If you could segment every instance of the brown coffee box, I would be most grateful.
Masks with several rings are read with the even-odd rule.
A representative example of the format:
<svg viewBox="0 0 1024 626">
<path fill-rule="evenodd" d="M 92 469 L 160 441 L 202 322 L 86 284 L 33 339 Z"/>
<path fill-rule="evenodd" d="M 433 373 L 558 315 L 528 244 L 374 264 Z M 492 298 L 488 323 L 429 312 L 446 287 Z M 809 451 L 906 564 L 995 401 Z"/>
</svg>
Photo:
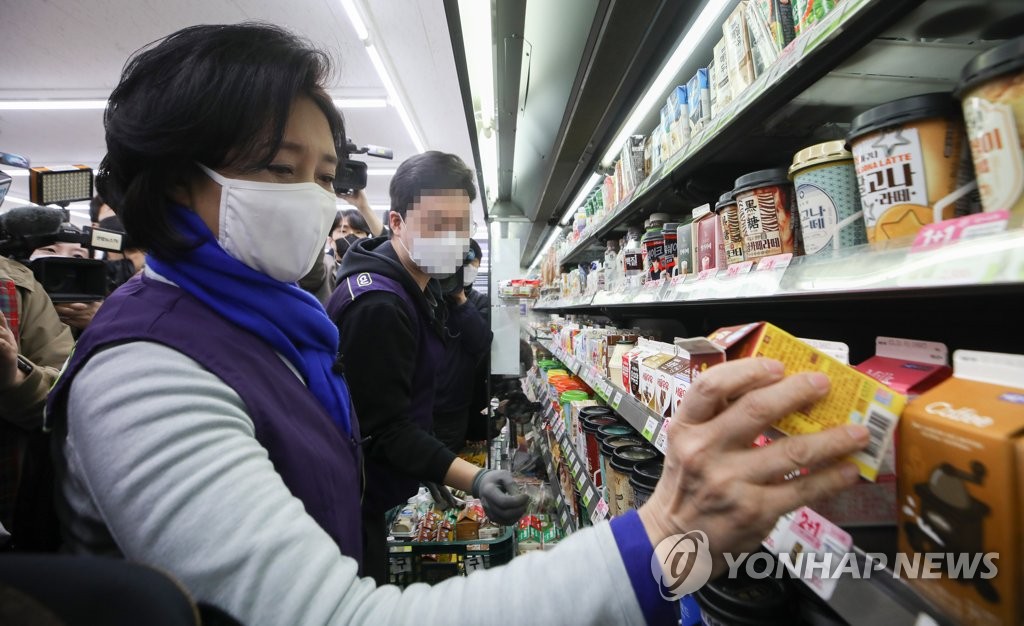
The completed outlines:
<svg viewBox="0 0 1024 626">
<path fill-rule="evenodd" d="M 960 351 L 956 357 L 957 374 L 910 402 L 900 423 L 898 445 L 899 551 L 911 559 L 938 553 L 938 576 L 909 576 L 911 584 L 958 623 L 987 625 L 1024 623 L 1022 592 L 1024 584 L 1024 423 L 1024 376 L 1019 373 L 997 384 L 996 377 L 980 376 L 985 382 L 964 377 L 976 375 L 978 370 L 960 367 L 965 359 L 1016 361 L 1024 369 L 1024 357 Z M 958 559 L 969 568 L 954 575 L 954 559 Z M 978 562 L 973 574 L 969 565 Z"/>
</svg>

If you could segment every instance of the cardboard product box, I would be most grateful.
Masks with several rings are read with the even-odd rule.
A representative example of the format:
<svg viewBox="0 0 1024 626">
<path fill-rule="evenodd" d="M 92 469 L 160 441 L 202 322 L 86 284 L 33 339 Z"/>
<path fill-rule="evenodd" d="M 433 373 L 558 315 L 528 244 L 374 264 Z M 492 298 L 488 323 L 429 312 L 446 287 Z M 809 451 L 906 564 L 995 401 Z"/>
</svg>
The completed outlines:
<svg viewBox="0 0 1024 626">
<path fill-rule="evenodd" d="M 622 366 L 624 389 L 627 391 L 635 398 L 640 399 L 640 386 L 641 380 L 640 369 L 641 361 L 656 352 L 649 345 L 649 341 L 643 338 L 639 339 L 635 348 L 623 356 L 623 368 Z"/>
<path fill-rule="evenodd" d="M 744 15 L 747 5 L 747 1 L 741 1 L 723 24 L 723 32 L 726 45 L 726 54 L 728 58 L 728 78 L 732 99 L 738 99 L 745 89 L 751 85 L 756 77 L 751 52 L 751 44 Z"/>
<path fill-rule="evenodd" d="M 660 352 L 656 353 L 642 360 L 640 367 L 640 375 L 641 379 L 639 400 L 649 408 L 654 411 L 658 411 L 658 387 L 657 383 L 660 367 L 670 360 L 674 355 Z"/>
<path fill-rule="evenodd" d="M 772 40 L 776 48 L 781 51 L 795 38 L 795 28 L 793 16 L 793 8 L 791 0 L 752 0 L 752 4 L 762 20 L 769 26 Z"/>
<path fill-rule="evenodd" d="M 689 118 L 689 125 L 691 133 L 699 130 L 711 119 L 710 104 L 709 77 L 707 68 L 699 68 L 696 73 L 688 82 L 686 90 Z"/>
<path fill-rule="evenodd" d="M 721 349 L 729 360 L 757 356 L 771 358 L 784 363 L 786 375 L 809 371 L 819 371 L 830 377 L 831 392 L 807 412 L 795 412 L 774 423 L 773 427 L 784 435 L 813 433 L 850 423 L 863 424 L 868 428 L 871 436 L 869 447 L 848 459 L 858 466 L 863 477 L 871 481 L 876 480 L 907 398 L 893 391 L 874 379 L 853 369 L 771 324 L 763 322 L 719 329 L 708 338 Z"/>
<path fill-rule="evenodd" d="M 689 115 L 688 90 L 687 86 L 677 86 L 668 97 L 667 104 L 670 110 L 669 139 L 669 155 L 673 154 L 679 150 L 688 143 L 690 136 Z"/>
<path fill-rule="evenodd" d="M 934 387 L 952 375 L 952 371 L 948 364 L 948 349 L 943 343 L 884 337 L 877 337 L 876 342 L 876 355 L 856 366 L 856 369 L 882 382 L 894 390 L 912 397 L 919 395 Z"/>
<path fill-rule="evenodd" d="M 712 86 L 714 98 L 712 105 L 712 117 L 717 118 L 733 99 L 732 91 L 729 81 L 730 71 L 726 38 L 724 36 L 714 47 L 713 63 L 715 70 L 713 74 L 715 82 Z M 709 79 L 712 74 L 709 70 Z"/>
<path fill-rule="evenodd" d="M 749 0 L 744 16 L 747 26 L 751 47 L 751 56 L 754 63 L 755 74 L 759 76 L 765 72 L 778 57 L 782 48 L 777 47 L 772 36 L 771 29 L 767 16 L 757 9 L 758 0 Z"/>
<path fill-rule="evenodd" d="M 954 354 L 955 375 L 915 399 L 908 406 L 900 426 L 898 482 L 900 508 L 899 549 L 910 560 L 938 554 L 935 576 L 918 576 L 910 582 L 957 623 L 990 625 L 1024 623 L 1024 504 L 1024 356 L 960 351 Z M 964 564 L 978 563 L 977 571 L 954 573 L 955 559 Z"/>
<path fill-rule="evenodd" d="M 724 268 L 727 266 L 724 235 L 721 226 L 721 222 L 717 214 L 710 210 L 710 205 L 705 205 L 693 211 L 694 220 L 691 227 L 693 234 L 693 272 L 698 273 L 709 269 Z"/>
<path fill-rule="evenodd" d="M 659 389 L 666 385 L 669 392 L 669 402 L 662 408 L 661 413 L 663 417 L 674 419 L 681 415 L 682 403 L 690 384 L 690 361 L 686 356 L 677 355 L 661 367 L 661 375 L 665 380 L 665 384 L 661 384 L 661 378 L 659 378 Z"/>
</svg>

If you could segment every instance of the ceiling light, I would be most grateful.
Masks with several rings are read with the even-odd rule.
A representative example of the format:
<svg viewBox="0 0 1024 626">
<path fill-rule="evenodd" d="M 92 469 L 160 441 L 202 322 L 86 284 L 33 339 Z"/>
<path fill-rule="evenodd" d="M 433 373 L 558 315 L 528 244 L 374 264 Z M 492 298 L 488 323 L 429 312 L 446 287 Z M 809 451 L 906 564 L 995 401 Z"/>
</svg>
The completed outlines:
<svg viewBox="0 0 1024 626">
<path fill-rule="evenodd" d="M 364 42 L 369 39 L 369 32 L 357 9 L 353 0 L 340 0 L 342 6 L 359 39 Z"/>
<path fill-rule="evenodd" d="M 362 17 L 356 0 L 340 0 L 343 8 L 359 39 L 364 43 L 366 50 L 375 69 L 388 94 L 388 101 L 396 110 L 418 153 L 423 153 L 426 149 L 425 143 L 409 112 L 404 98 L 392 78 L 392 74 L 379 51 L 371 41 L 371 33 L 366 22 Z"/>
<path fill-rule="evenodd" d="M 336 107 L 343 109 L 385 108 L 389 105 L 385 98 L 334 98 L 333 101 Z"/>
<path fill-rule="evenodd" d="M 2 169 L 0 171 L 9 176 L 14 177 L 25 177 L 29 176 L 29 169 Z"/>
<path fill-rule="evenodd" d="M 392 176 L 397 172 L 397 168 L 367 168 L 367 175 L 372 176 Z"/>
<path fill-rule="evenodd" d="M 6 101 L 0 101 L 0 110 L 102 110 L 106 108 L 107 100 L 10 100 Z"/>
<path fill-rule="evenodd" d="M 389 99 L 396 110 L 417 151 L 422 154 L 426 149 L 425 144 L 405 105 L 405 101 L 392 79 L 384 60 L 373 44 L 367 44 L 366 49 L 375 68 L 389 95 Z"/>
<path fill-rule="evenodd" d="M 720 18 L 725 9 L 731 4 L 731 0 L 708 0 L 703 8 L 655 79 L 613 140 L 600 163 L 607 167 L 614 162 L 627 138 L 638 130 L 641 122 L 657 107 L 661 104 L 661 98 L 688 60 L 697 46 L 712 28 L 720 24 Z"/>
<path fill-rule="evenodd" d="M 11 202 L 9 203 L 24 205 L 29 205 L 36 204 L 28 200 L 19 198 L 11 196 L 6 196 L 4 199 L 4 203 Z"/>
<path fill-rule="evenodd" d="M 568 205 L 569 207 L 558 224 L 565 226 L 590 194 L 594 187 L 603 177 L 597 173 L 593 173 L 585 184 L 581 188 L 579 192 L 572 202 Z"/>
<path fill-rule="evenodd" d="M 493 68 L 494 61 L 492 31 L 491 2 L 478 0 L 459 0 L 459 11 L 470 90 L 480 153 L 480 163 L 485 187 L 483 195 L 491 199 L 490 205 L 497 194 L 498 176 L 497 136 L 495 130 L 495 94 Z"/>
</svg>

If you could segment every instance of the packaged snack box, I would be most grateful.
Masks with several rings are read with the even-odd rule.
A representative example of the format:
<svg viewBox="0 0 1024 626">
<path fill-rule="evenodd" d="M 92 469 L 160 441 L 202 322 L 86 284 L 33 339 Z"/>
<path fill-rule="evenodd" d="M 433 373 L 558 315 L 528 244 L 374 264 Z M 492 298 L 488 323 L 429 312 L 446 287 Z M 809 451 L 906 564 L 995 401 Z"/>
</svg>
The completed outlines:
<svg viewBox="0 0 1024 626">
<path fill-rule="evenodd" d="M 645 358 L 641 363 L 640 368 L 641 383 L 640 381 L 640 393 L 639 400 L 649 408 L 654 411 L 658 410 L 658 397 L 657 381 L 659 368 L 673 357 L 673 355 L 659 352 Z"/>
<path fill-rule="evenodd" d="M 685 95 L 687 96 L 689 120 L 689 125 L 691 132 L 695 132 L 702 128 L 704 124 L 710 121 L 710 97 L 708 71 L 706 68 L 700 68 L 687 84 Z"/>
<path fill-rule="evenodd" d="M 755 79 L 754 65 L 751 56 L 751 46 L 744 14 L 747 2 L 740 3 L 726 20 L 722 27 L 726 46 L 726 52 L 728 59 L 728 80 L 733 100 L 739 98 L 743 92 Z"/>
<path fill-rule="evenodd" d="M 879 336 L 876 340 L 876 355 L 856 366 L 856 369 L 878 380 L 898 392 L 913 397 L 925 392 L 952 375 L 952 370 L 948 366 L 948 349 L 943 343 L 911 340 Z"/>
<path fill-rule="evenodd" d="M 663 417 L 672 417 L 676 388 L 679 380 L 678 376 L 685 371 L 688 375 L 689 360 L 680 356 L 674 356 L 660 366 L 657 375 L 656 384 L 657 388 L 656 397 L 656 411 Z"/>
<path fill-rule="evenodd" d="M 911 560 L 927 557 L 938 563 L 936 576 L 917 576 L 911 583 L 956 622 L 967 624 L 1021 624 L 1024 615 L 1021 591 L 1024 587 L 1024 534 L 1024 420 L 1024 356 L 960 351 L 954 354 L 954 376 L 916 398 L 908 406 L 899 430 L 899 550 Z"/>
<path fill-rule="evenodd" d="M 730 71 L 726 40 L 724 36 L 714 47 L 714 58 L 713 63 L 715 67 L 714 76 L 712 108 L 711 114 L 713 118 L 717 118 L 722 110 L 732 101 L 733 97 L 729 81 Z M 709 70 L 709 79 L 712 74 Z"/>
<path fill-rule="evenodd" d="M 862 424 L 870 430 L 870 443 L 865 450 L 854 455 L 848 459 L 858 466 L 863 477 L 872 482 L 876 479 L 907 399 L 867 375 L 853 369 L 771 324 L 764 321 L 747 325 L 721 328 L 708 338 L 721 349 L 729 360 L 757 356 L 775 359 L 783 363 L 787 375 L 800 372 L 819 371 L 830 377 L 831 392 L 807 412 L 795 412 L 776 422 L 773 427 L 784 435 L 791 435 L 818 432 L 851 423 Z"/>
</svg>

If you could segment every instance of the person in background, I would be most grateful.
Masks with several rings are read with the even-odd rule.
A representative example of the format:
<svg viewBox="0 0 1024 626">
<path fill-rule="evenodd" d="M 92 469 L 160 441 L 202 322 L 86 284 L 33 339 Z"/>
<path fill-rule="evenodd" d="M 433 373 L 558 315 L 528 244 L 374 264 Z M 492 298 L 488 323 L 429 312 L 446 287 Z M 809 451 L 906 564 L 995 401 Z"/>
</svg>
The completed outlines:
<svg viewBox="0 0 1024 626">
<path fill-rule="evenodd" d="M 455 155 L 429 151 L 403 161 L 391 181 L 390 241 L 382 237 L 360 241 L 343 259 L 337 288 L 327 310 L 340 332 L 340 360 L 351 383 L 352 397 L 365 437 L 367 482 L 363 502 L 365 571 L 382 584 L 386 579 L 386 512 L 415 494 L 421 481 L 446 485 L 478 496 L 489 518 L 506 525 L 518 521 L 528 502 L 526 495 L 514 493 L 514 479 L 508 471 L 486 471 L 460 458 L 431 434 L 438 368 L 444 356 L 446 306 L 437 278 L 454 276 L 469 248 L 470 203 L 475 196 L 472 171 Z"/>
<path fill-rule="evenodd" d="M 93 227 L 99 227 L 101 220 L 116 215 L 112 208 L 107 204 L 99 194 L 95 194 L 90 202 L 90 220 Z"/>
<path fill-rule="evenodd" d="M 114 291 L 143 269 L 145 261 L 145 251 L 135 245 L 131 237 L 125 233 L 125 229 L 118 215 L 111 215 L 101 219 L 98 227 L 102 229 L 123 234 L 123 252 L 104 252 L 104 260 L 107 264 L 108 294 Z"/>
<path fill-rule="evenodd" d="M 343 211 L 342 235 L 354 234 L 359 238 L 376 237 L 384 233 L 385 226 L 378 215 L 374 213 L 365 194 L 365 190 L 357 190 L 351 194 L 342 194 L 338 196 L 356 208 Z"/>
<path fill-rule="evenodd" d="M 72 328 L 72 333 L 76 336 L 89 325 L 102 303 L 101 300 L 86 302 L 68 302 L 54 303 L 54 307 L 60 320 Z M 36 249 L 30 254 L 30 261 L 42 258 L 56 257 L 84 259 L 89 259 L 89 250 L 76 243 L 56 242 Z"/>
<path fill-rule="evenodd" d="M 754 450 L 749 443 L 771 423 L 824 397 L 830 384 L 820 373 L 785 376 L 781 362 L 747 358 L 712 367 L 693 382 L 678 427 L 687 435 L 669 438 L 662 478 L 644 507 L 574 533 L 554 547 L 488 570 L 402 590 L 360 578 L 361 421 L 350 410 L 347 385 L 335 368 L 338 332 L 313 298 L 293 285 L 320 257 L 334 213 L 333 177 L 344 132 L 340 115 L 324 87 L 330 75 L 326 54 L 280 28 L 258 24 L 193 26 L 177 32 L 130 58 L 105 110 L 107 152 L 100 190 L 114 201 L 132 239 L 150 252 L 146 269 L 104 303 L 50 395 L 46 416 L 53 433 L 62 535 L 69 553 L 112 555 L 160 569 L 177 578 L 196 600 L 219 607 L 246 625 L 441 624 L 478 619 L 490 624 L 573 623 L 677 623 L 676 603 L 663 600 L 652 567 L 655 547 L 679 534 L 698 530 L 706 535 L 716 574 L 727 570 L 724 555 L 758 547 L 781 514 L 856 483 L 857 467 L 841 459 L 869 445 L 867 428 L 849 427 L 787 438 Z M 468 238 L 468 214 L 463 197 L 447 223 L 444 198 L 425 199 L 436 206 L 391 212 L 391 223 L 404 259 L 423 259 L 434 243 L 412 234 L 453 230 Z M 372 343 L 365 353 L 345 357 L 350 374 L 389 357 L 405 368 L 408 356 L 384 354 Z M 381 395 L 410 394 L 372 380 L 368 390 Z M 372 336 L 413 331 L 377 323 Z M 781 477 L 805 466 L 814 470 L 783 483 Z M 368 239 L 349 253 L 382 247 Z M 251 233 L 246 245 L 236 243 L 235 232 Z M 288 228 L 298 222 L 320 224 L 317 229 Z M 450 262 L 456 267 L 464 249 L 459 244 Z M 440 223 L 419 224 L 419 211 Z M 3 354 L 10 354 L 13 338 L 6 337 Z"/>
<path fill-rule="evenodd" d="M 465 447 L 469 424 L 474 413 L 479 416 L 482 409 L 479 400 L 474 402 L 477 392 L 476 377 L 480 372 L 479 368 L 490 348 L 493 335 L 483 314 L 467 297 L 464 274 L 474 268 L 471 264 L 479 259 L 479 244 L 470 239 L 471 246 L 458 272 L 449 280 L 441 281 L 447 312 L 445 327 L 446 339 L 443 359 L 438 369 L 437 388 L 433 417 L 433 431 L 436 437 L 452 451 L 458 453 Z"/>
<path fill-rule="evenodd" d="M 43 411 L 47 394 L 72 351 L 74 343 L 70 328 L 61 322 L 49 297 L 28 267 L 0 256 L 0 527 L 0 546 L 13 533 L 15 545 L 28 549 L 37 548 L 24 533 L 39 530 L 32 519 L 19 519 L 27 509 L 20 505 L 33 497 L 45 498 L 50 492 L 37 494 L 24 492 L 21 486 L 33 484 L 32 478 L 25 475 L 31 457 L 47 456 L 48 452 L 42 437 Z"/>
<path fill-rule="evenodd" d="M 470 251 L 467 255 L 466 262 L 463 267 L 463 281 L 465 294 L 470 303 L 475 307 L 485 319 L 489 319 L 489 304 L 487 295 L 477 291 L 474 287 L 474 283 L 477 277 L 482 260 L 483 255 L 481 247 L 475 239 L 470 239 Z"/>
</svg>

